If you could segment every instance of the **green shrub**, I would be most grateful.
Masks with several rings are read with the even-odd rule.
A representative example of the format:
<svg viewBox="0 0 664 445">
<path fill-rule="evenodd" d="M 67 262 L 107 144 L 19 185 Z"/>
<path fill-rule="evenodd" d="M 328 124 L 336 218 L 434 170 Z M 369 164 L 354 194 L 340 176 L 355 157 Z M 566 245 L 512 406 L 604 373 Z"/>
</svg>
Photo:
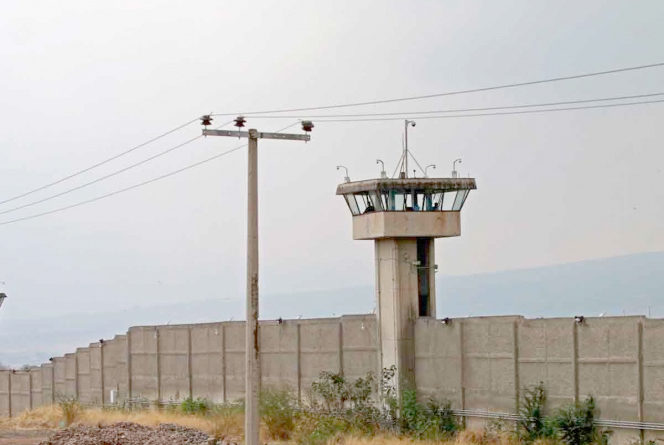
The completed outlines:
<svg viewBox="0 0 664 445">
<path fill-rule="evenodd" d="M 283 389 L 279 390 L 275 389 L 267 389 L 261 392 L 260 401 L 260 408 L 261 418 L 265 425 L 271 439 L 276 440 L 289 440 L 292 434 L 294 429 L 297 406 L 296 401 L 292 394 L 289 390 Z"/>
<path fill-rule="evenodd" d="M 206 414 L 210 411 L 211 405 L 209 401 L 203 398 L 198 398 L 194 399 L 191 397 L 186 398 L 188 399 L 183 400 L 179 406 L 181 412 L 188 414 L 195 414 L 202 415 Z"/>
<path fill-rule="evenodd" d="M 610 432 L 603 431 L 599 431 L 594 424 L 595 414 L 595 402 L 593 397 L 589 396 L 585 401 L 572 404 L 560 409 L 553 420 L 555 426 L 558 432 L 560 438 L 566 445 L 587 445 L 593 443 L 607 443 Z"/>
<path fill-rule="evenodd" d="M 527 442 L 532 442 L 538 439 L 546 438 L 550 438 L 554 436 L 554 426 L 551 420 L 544 415 L 544 410 L 546 399 L 546 393 L 542 381 L 539 384 L 526 388 L 525 387 L 523 400 L 519 407 L 517 425 L 517 432 L 520 439 Z"/>
<path fill-rule="evenodd" d="M 439 403 L 433 399 L 429 399 L 424 405 L 417 401 L 417 393 L 413 390 L 408 390 L 402 392 L 401 408 L 400 429 L 402 434 L 411 435 L 419 439 L 438 440 L 447 439 L 451 437 L 458 431 L 460 427 L 458 422 L 452 411 L 450 402 Z"/>
</svg>

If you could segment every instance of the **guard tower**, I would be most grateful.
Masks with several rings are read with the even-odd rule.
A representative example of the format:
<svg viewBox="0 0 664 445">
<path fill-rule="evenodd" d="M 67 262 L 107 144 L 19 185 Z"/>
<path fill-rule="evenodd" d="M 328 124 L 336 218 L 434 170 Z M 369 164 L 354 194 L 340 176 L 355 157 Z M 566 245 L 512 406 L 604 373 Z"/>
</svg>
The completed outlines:
<svg viewBox="0 0 664 445">
<path fill-rule="evenodd" d="M 374 240 L 375 250 L 375 277 L 381 369 L 395 365 L 397 370 L 396 383 L 400 389 L 414 386 L 415 349 L 414 344 L 414 328 L 416 317 L 436 317 L 435 296 L 435 273 L 437 269 L 434 253 L 435 238 L 460 236 L 460 213 L 470 191 L 477 188 L 474 178 L 407 178 L 403 173 L 399 179 L 384 178 L 350 182 L 349 178 L 337 188 L 336 194 L 343 196 L 352 214 L 353 238 L 357 240 Z"/>
</svg>

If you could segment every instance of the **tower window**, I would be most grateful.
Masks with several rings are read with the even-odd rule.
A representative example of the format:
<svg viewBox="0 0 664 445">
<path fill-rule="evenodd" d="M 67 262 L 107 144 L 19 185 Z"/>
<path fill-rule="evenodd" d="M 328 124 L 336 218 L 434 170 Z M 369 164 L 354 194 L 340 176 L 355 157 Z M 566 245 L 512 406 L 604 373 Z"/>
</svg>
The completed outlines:
<svg viewBox="0 0 664 445">
<path fill-rule="evenodd" d="M 418 315 L 421 317 L 426 317 L 431 316 L 431 303 L 430 299 L 434 296 L 431 295 L 430 276 L 430 248 L 433 243 L 432 243 L 430 238 L 417 238 L 417 260 L 419 263 L 417 271 L 418 281 Z"/>
</svg>

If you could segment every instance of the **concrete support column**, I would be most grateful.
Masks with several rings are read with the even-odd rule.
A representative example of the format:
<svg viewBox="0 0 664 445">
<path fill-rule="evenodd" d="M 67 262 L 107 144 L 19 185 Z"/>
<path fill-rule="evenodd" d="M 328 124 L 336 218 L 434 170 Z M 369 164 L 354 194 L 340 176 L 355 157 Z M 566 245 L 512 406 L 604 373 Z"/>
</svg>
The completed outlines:
<svg viewBox="0 0 664 445">
<path fill-rule="evenodd" d="M 417 240 L 413 238 L 390 238 L 375 240 L 376 281 L 378 320 L 380 346 L 381 368 L 388 368 L 394 365 L 397 370 L 395 382 L 399 391 L 414 387 L 414 371 L 415 363 L 414 350 L 414 324 L 418 314 Z"/>
</svg>

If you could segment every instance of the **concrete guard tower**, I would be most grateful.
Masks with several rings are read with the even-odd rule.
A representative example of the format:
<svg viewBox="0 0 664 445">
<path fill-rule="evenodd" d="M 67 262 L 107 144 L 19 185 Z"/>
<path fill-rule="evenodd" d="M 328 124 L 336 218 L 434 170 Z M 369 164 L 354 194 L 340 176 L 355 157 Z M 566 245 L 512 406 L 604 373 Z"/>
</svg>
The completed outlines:
<svg viewBox="0 0 664 445">
<path fill-rule="evenodd" d="M 470 191 L 476 188 L 475 178 L 411 178 L 391 179 L 385 178 L 350 182 L 347 177 L 347 182 L 338 186 L 336 194 L 343 196 L 352 214 L 353 230 L 353 240 L 374 240 L 375 250 L 375 278 L 381 370 L 395 365 L 397 370 L 396 381 L 399 390 L 413 387 L 415 362 L 414 330 L 415 320 L 419 317 L 435 317 L 435 273 L 437 269 L 434 254 L 435 238 L 461 236 L 460 213 Z"/>
</svg>

